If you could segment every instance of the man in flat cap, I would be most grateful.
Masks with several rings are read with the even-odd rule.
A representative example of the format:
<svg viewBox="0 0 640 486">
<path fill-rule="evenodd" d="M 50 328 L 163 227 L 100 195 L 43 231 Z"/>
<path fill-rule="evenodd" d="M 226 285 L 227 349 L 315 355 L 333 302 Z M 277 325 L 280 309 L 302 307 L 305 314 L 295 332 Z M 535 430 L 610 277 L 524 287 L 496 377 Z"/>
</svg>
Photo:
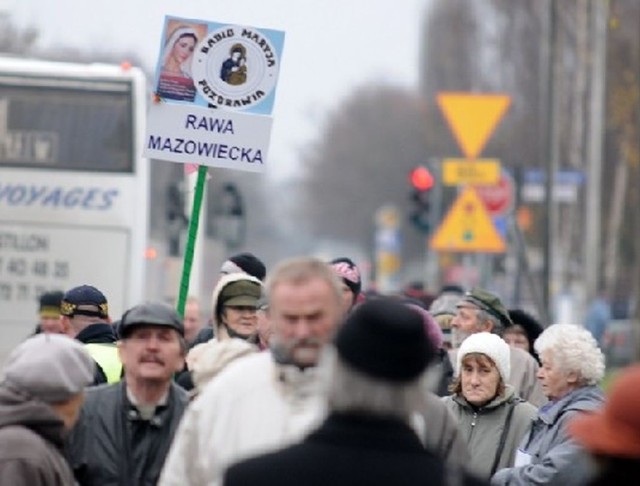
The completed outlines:
<svg viewBox="0 0 640 486">
<path fill-rule="evenodd" d="M 92 382 L 95 364 L 81 344 L 65 335 L 43 333 L 30 338 L 19 345 L 10 355 L 4 366 L 4 380 L 0 385 L 0 482 L 13 486 L 64 486 L 74 484 L 73 474 L 64 456 L 64 439 L 69 430 L 74 426 L 84 399 L 84 388 Z"/>
<path fill-rule="evenodd" d="M 459 347 L 466 337 L 477 332 L 489 332 L 502 336 L 505 328 L 513 325 L 508 312 L 498 296 L 484 289 L 476 287 L 465 293 L 457 304 L 457 312 L 451 322 L 452 350 L 452 361 L 456 362 L 455 356 Z M 510 359 L 511 363 L 511 372 L 508 384 L 512 385 L 520 397 L 538 407 L 547 402 L 539 382 L 536 377 L 538 369 L 538 364 L 530 354 L 520 349 L 511 347 Z"/>
<path fill-rule="evenodd" d="M 101 291 L 90 285 L 81 285 L 68 290 L 63 296 L 61 304 L 61 321 L 64 333 L 84 344 L 87 351 L 96 363 L 94 385 L 119 382 L 122 375 L 122 366 L 115 343 L 117 339 L 109 316 L 107 299 Z"/>
<path fill-rule="evenodd" d="M 132 486 L 156 484 L 175 431 L 188 401 L 187 393 L 172 382 L 173 374 L 182 369 L 186 347 L 182 320 L 174 309 L 164 304 L 151 302 L 138 305 L 124 313 L 119 328 L 120 336 L 119 353 L 126 372 L 121 383 L 96 387 L 89 390 L 80 418 L 69 439 L 69 457 L 76 478 L 80 485 L 95 486 L 121 484 Z"/>
<path fill-rule="evenodd" d="M 446 485 L 445 461 L 433 451 L 426 449 L 410 425 L 412 417 L 423 405 L 424 384 L 421 379 L 434 355 L 434 348 L 425 331 L 422 316 L 395 299 L 382 297 L 362 303 L 349 314 L 332 343 L 325 351 L 321 365 L 327 396 L 328 417 L 300 443 L 237 463 L 226 471 L 224 485 L 229 486 L 254 485 L 335 485 Z M 477 484 L 460 471 L 458 484 Z"/>
</svg>

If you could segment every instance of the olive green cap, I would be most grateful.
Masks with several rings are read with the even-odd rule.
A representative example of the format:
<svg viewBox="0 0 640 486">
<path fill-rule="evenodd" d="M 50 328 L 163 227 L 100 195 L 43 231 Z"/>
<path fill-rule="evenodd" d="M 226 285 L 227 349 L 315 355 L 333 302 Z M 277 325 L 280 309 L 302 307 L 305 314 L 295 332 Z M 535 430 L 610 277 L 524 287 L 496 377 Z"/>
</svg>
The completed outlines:
<svg viewBox="0 0 640 486">
<path fill-rule="evenodd" d="M 465 303 L 469 303 L 487 312 L 500 320 L 500 321 L 504 327 L 509 327 L 513 325 L 512 321 L 507 310 L 498 296 L 484 289 L 476 287 L 465 293 L 465 294 L 457 305 L 459 307 L 464 306 Z"/>
<path fill-rule="evenodd" d="M 260 284 L 249 280 L 237 280 L 226 285 L 222 290 L 219 297 L 219 303 L 223 306 L 248 306 L 257 307 L 258 300 L 260 299 L 262 292 Z"/>
</svg>

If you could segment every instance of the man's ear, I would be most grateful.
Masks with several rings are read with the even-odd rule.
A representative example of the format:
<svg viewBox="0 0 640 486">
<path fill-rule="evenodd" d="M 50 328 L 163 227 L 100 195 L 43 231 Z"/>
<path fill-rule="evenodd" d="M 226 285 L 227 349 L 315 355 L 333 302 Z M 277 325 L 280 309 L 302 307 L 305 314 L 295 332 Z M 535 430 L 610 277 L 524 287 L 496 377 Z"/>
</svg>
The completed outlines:
<svg viewBox="0 0 640 486">
<path fill-rule="evenodd" d="M 61 324 L 63 334 L 64 334 L 71 337 L 75 337 L 75 336 L 71 329 L 70 318 L 67 316 L 61 315 L 59 319 Z"/>
<path fill-rule="evenodd" d="M 493 332 L 494 327 L 494 323 L 491 320 L 487 319 L 480 323 L 478 327 L 481 332 L 489 332 L 489 333 Z"/>
<path fill-rule="evenodd" d="M 124 345 L 123 340 L 119 339 L 121 340 L 116 341 L 116 343 L 115 344 L 118 352 L 118 356 L 121 362 L 123 361 L 122 354 Z"/>
<path fill-rule="evenodd" d="M 184 370 L 185 365 L 185 361 L 186 355 L 184 354 L 180 357 L 182 358 L 176 365 L 175 370 L 174 368 L 174 373 L 179 373 Z"/>
</svg>

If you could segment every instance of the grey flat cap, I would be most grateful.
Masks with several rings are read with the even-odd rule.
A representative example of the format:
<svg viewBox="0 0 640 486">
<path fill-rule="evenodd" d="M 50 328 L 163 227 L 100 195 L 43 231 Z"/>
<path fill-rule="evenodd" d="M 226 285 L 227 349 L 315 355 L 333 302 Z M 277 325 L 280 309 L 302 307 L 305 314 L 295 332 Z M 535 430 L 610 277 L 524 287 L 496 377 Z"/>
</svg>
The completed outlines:
<svg viewBox="0 0 640 486">
<path fill-rule="evenodd" d="M 94 379 L 95 363 L 79 342 L 64 335 L 52 334 L 39 334 L 26 340 L 13 350 L 5 363 L 4 370 L 5 385 L 24 392 L 31 396 L 47 403 L 63 402 L 83 391 L 85 387 L 92 383 Z"/>
<path fill-rule="evenodd" d="M 184 336 L 184 327 L 183 322 L 178 313 L 172 307 L 160 302 L 147 302 L 135 306 L 128 310 L 122 317 L 118 330 L 119 336 L 126 338 L 127 334 L 135 327 L 152 325 L 155 326 L 164 326 L 172 328 L 178 332 L 181 336 Z"/>
</svg>

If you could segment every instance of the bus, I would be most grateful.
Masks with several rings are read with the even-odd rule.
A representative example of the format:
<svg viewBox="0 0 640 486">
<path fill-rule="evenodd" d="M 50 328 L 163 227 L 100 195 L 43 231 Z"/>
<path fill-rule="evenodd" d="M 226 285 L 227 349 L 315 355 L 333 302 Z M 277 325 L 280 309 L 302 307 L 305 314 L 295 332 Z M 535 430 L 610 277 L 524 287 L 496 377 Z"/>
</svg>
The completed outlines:
<svg viewBox="0 0 640 486">
<path fill-rule="evenodd" d="M 145 253 L 148 235 L 149 162 L 141 156 L 148 94 L 146 77 L 140 69 L 126 65 L 80 64 L 1 57 L 0 62 L 0 333 L 0 358 L 34 330 L 37 322 L 38 300 L 43 291 L 66 290 L 78 285 L 89 284 L 100 289 L 107 297 L 111 318 L 118 319 L 123 311 L 145 297 Z"/>
</svg>

